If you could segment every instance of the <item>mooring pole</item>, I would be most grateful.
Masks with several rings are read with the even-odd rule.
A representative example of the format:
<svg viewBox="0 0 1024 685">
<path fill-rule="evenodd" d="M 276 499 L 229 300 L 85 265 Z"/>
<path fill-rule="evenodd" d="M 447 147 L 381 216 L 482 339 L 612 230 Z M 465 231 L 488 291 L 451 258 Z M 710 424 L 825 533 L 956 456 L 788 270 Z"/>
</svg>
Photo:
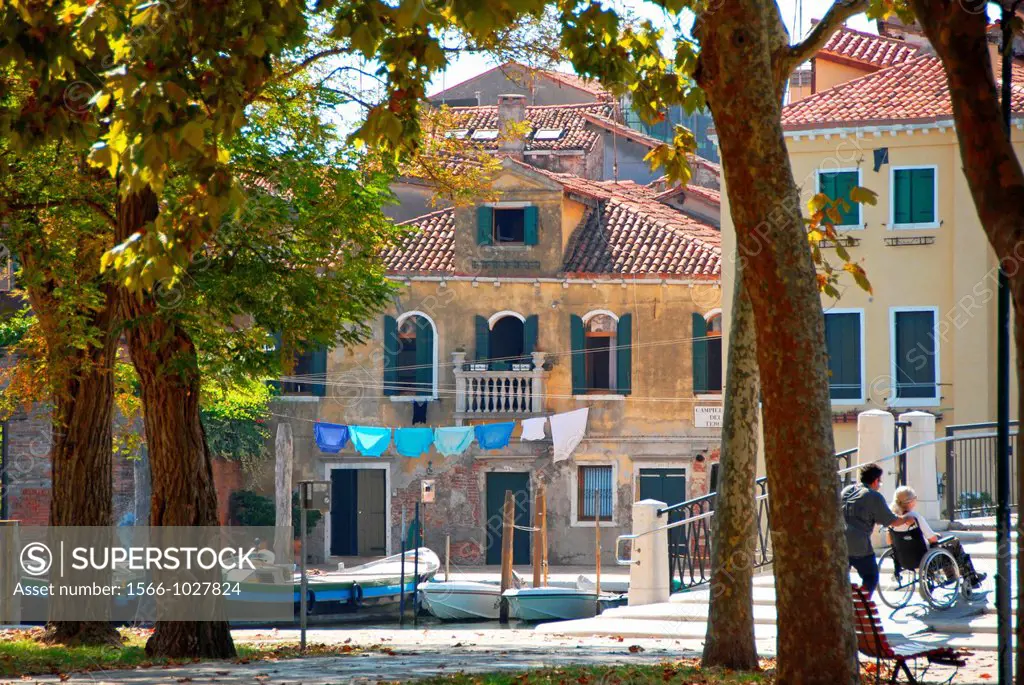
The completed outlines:
<svg viewBox="0 0 1024 685">
<path fill-rule="evenodd" d="M 308 579 L 307 574 L 307 535 L 306 531 L 307 523 L 307 513 L 305 505 L 300 495 L 300 596 L 300 652 L 305 652 L 306 648 Z"/>
<path fill-rule="evenodd" d="M 504 595 L 505 591 L 511 588 L 513 576 L 513 542 L 515 513 L 514 502 L 514 496 L 511 490 L 506 490 L 503 508 L 502 529 L 501 583 L 500 587 L 501 595 L 499 609 L 499 622 L 506 625 L 509 620 L 509 612 L 508 599 Z"/>
</svg>

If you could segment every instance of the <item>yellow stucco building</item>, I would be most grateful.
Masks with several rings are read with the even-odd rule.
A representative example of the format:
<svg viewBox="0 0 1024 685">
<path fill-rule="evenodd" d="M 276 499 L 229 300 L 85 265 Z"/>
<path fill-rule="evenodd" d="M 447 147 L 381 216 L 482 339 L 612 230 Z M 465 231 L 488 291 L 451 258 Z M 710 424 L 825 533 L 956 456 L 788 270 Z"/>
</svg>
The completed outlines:
<svg viewBox="0 0 1024 685">
<path fill-rule="evenodd" d="M 801 79 L 783 113 L 783 127 L 795 178 L 806 201 L 819 191 L 840 197 L 856 184 L 877 192 L 877 206 L 853 206 L 838 227 L 853 259 L 864 265 L 874 293 L 868 294 L 848 280 L 838 300 L 824 297 L 837 451 L 857 446 L 856 414 L 867 409 L 887 409 L 897 413 L 918 409 L 938 415 L 940 435 L 944 426 L 996 420 L 996 259 L 981 228 L 962 169 L 943 67 L 924 42 L 904 29 L 900 38 L 872 35 L 846 29 L 839 31 L 813 60 L 811 86 Z M 723 302 L 731 301 L 735 259 L 735 240 L 728 205 L 742 200 L 742 190 L 725 189 L 723 204 Z M 1013 141 L 1018 151 L 1024 150 L 1024 66 L 1015 66 Z M 1017 413 L 1015 387 L 1011 392 L 1013 417 Z M 729 334 L 728 306 L 723 329 Z"/>
</svg>

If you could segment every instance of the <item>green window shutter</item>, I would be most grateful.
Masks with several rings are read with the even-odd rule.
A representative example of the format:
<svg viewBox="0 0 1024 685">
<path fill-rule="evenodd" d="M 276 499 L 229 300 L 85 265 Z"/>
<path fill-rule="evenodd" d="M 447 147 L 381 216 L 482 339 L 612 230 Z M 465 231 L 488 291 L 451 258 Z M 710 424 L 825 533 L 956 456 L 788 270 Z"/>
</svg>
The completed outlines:
<svg viewBox="0 0 1024 685">
<path fill-rule="evenodd" d="M 894 170 L 893 201 L 894 210 L 893 215 L 895 224 L 907 224 L 912 222 L 911 205 L 911 193 L 910 170 Z"/>
<path fill-rule="evenodd" d="M 417 328 L 416 335 L 416 395 L 433 395 L 434 365 L 434 335 L 433 328 L 428 320 L 418 315 L 415 319 Z"/>
<path fill-rule="evenodd" d="M 936 383 L 935 353 L 938 342 L 934 338 L 934 313 L 930 311 L 910 312 L 895 313 L 896 359 L 896 397 L 901 398 L 934 398 L 938 396 L 938 389 Z"/>
<path fill-rule="evenodd" d="M 693 388 L 694 394 L 705 393 L 708 389 L 707 349 L 708 345 L 706 338 L 706 321 L 700 313 L 692 313 L 692 334 Z"/>
<path fill-rule="evenodd" d="M 835 173 L 823 172 L 819 171 L 819 192 L 826 195 L 831 199 L 835 199 L 836 195 L 835 178 Z"/>
<path fill-rule="evenodd" d="M 860 316 L 854 313 L 825 314 L 826 343 L 829 357 L 828 364 L 830 375 L 830 396 L 832 400 L 861 399 L 861 380 Z"/>
<path fill-rule="evenodd" d="M 476 361 L 481 362 L 489 361 L 489 342 L 490 330 L 488 321 L 484 316 L 476 315 L 475 320 L 476 352 Z"/>
<path fill-rule="evenodd" d="M 846 201 L 849 206 L 845 211 L 841 211 L 841 226 L 860 226 L 860 205 L 851 201 L 851 192 L 853 188 L 857 186 L 858 173 L 854 171 L 849 172 L 840 172 L 836 174 L 836 186 L 835 191 L 838 197 Z"/>
<path fill-rule="evenodd" d="M 528 362 L 530 359 L 530 355 L 535 351 L 538 337 L 538 326 L 539 320 L 538 315 L 531 315 L 526 318 L 523 328 L 524 341 L 523 342 L 523 352 Z"/>
<path fill-rule="evenodd" d="M 527 245 L 534 245 L 538 244 L 538 208 L 535 206 L 528 206 L 524 208 L 524 243 Z"/>
<path fill-rule="evenodd" d="M 492 242 L 493 226 L 493 208 L 486 206 L 482 206 L 477 208 L 477 245 L 490 245 Z"/>
<path fill-rule="evenodd" d="M 327 381 L 326 377 L 327 367 L 327 353 L 328 351 L 326 346 L 318 346 L 310 350 L 310 371 L 314 378 L 314 382 L 310 383 L 311 393 L 315 396 L 322 397 L 326 395 Z"/>
<path fill-rule="evenodd" d="M 586 378 L 584 327 L 582 318 L 574 314 L 570 318 L 571 372 L 572 391 L 574 395 L 585 393 L 587 389 L 586 384 Z"/>
<path fill-rule="evenodd" d="M 917 169 L 911 170 L 911 223 L 930 223 L 935 221 L 935 169 Z"/>
<path fill-rule="evenodd" d="M 384 382 L 383 395 L 388 396 L 398 394 L 398 373 L 397 369 L 399 345 L 397 321 L 394 317 L 385 315 L 383 332 L 384 372 Z"/>
<path fill-rule="evenodd" d="M 631 314 L 623 314 L 618 321 L 616 332 L 616 369 L 615 390 L 618 394 L 627 395 L 631 394 L 631 378 L 632 374 L 631 357 L 632 349 Z"/>
</svg>

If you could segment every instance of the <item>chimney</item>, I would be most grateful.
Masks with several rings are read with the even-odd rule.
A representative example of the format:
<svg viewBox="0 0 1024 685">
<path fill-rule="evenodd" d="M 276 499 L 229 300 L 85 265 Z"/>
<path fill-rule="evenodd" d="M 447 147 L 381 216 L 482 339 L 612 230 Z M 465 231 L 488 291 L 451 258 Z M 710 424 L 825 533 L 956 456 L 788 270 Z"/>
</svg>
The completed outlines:
<svg viewBox="0 0 1024 685">
<path fill-rule="evenodd" d="M 510 124 L 520 124 L 526 119 L 526 96 L 517 94 L 498 94 L 497 99 L 497 106 L 499 125 L 499 136 L 501 137 L 500 152 L 522 161 L 525 147 L 525 141 L 522 133 L 514 136 L 509 134 Z"/>
</svg>

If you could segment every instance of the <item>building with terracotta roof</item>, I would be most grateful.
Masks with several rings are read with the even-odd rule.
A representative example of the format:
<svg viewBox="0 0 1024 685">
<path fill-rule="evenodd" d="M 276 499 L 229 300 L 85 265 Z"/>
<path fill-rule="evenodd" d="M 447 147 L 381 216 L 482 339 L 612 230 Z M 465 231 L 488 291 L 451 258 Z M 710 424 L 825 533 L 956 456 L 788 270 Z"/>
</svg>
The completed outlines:
<svg viewBox="0 0 1024 685">
<path fill-rule="evenodd" d="M 851 281 L 842 283 L 840 299 L 823 297 L 837 450 L 856 447 L 856 414 L 869 408 L 900 412 L 920 410 L 935 414 L 942 426 L 995 420 L 996 261 L 979 221 L 963 172 L 944 69 L 927 44 L 842 30 L 834 36 L 814 60 L 819 78 L 827 72 L 830 86 L 789 104 L 783 110 L 782 122 L 793 171 L 807 201 L 817 192 L 848 199 L 851 187 L 863 186 L 877 193 L 877 205 L 852 205 L 842 215 L 840 231 L 852 257 L 865 268 L 874 293 L 865 293 Z M 1024 66 L 1014 65 L 1012 138 L 1019 155 L 1024 150 Z M 727 206 L 722 206 L 724 254 L 736 250 Z M 734 259 L 723 259 L 723 301 L 730 302 Z M 723 194 L 725 205 L 742 197 L 742 189 Z M 1011 391 L 1012 412 L 1016 412 L 1016 393 Z M 840 72 L 850 77 L 836 82 Z M 977 489 L 992 488 L 980 482 Z"/>
<path fill-rule="evenodd" d="M 435 502 L 425 506 L 426 545 L 440 550 L 450 535 L 452 559 L 457 564 L 495 564 L 500 559 L 500 512 L 506 488 L 515 491 L 522 506 L 517 523 L 529 527 L 532 498 L 542 483 L 547 493 L 549 555 L 552 563 L 593 563 L 594 526 L 600 524 L 606 563 L 612 559 L 615 537 L 631 529 L 631 505 L 637 497 L 676 503 L 708 491 L 717 475 L 721 394 L 721 234 L 716 224 L 690 210 L 677 191 L 663 201 L 662 185 L 588 177 L 537 166 L 528 140 L 522 157 L 505 152 L 488 201 L 426 212 L 401 224 L 408 231 L 399 246 L 384 255 L 385 267 L 397 287 L 393 305 L 373 323 L 373 340 L 358 349 L 323 351 L 326 384 L 278 400 L 274 413 L 294 417 L 296 477 L 332 480 L 349 495 L 336 498 L 321 538 L 324 556 L 372 555 L 398 552 L 403 508 L 410 517 L 424 478 L 434 481 Z M 393 427 L 475 425 L 542 417 L 584 408 L 590 410 L 585 432 L 569 459 L 554 461 L 551 433 L 537 441 L 522 440 L 518 424 L 506 449 L 484 450 L 476 443 L 461 455 L 446 457 L 433 450 L 415 460 L 390 451 L 369 460 L 348 447 L 335 454 L 322 453 L 311 436 L 314 422 Z M 497 126 L 495 107 L 467 112 L 467 129 Z M 528 563 L 532 541 L 527 532 L 515 533 L 515 563 Z M 572 134 L 597 144 L 588 127 Z M 710 189 L 699 201 L 712 204 L 716 192 Z"/>
</svg>

